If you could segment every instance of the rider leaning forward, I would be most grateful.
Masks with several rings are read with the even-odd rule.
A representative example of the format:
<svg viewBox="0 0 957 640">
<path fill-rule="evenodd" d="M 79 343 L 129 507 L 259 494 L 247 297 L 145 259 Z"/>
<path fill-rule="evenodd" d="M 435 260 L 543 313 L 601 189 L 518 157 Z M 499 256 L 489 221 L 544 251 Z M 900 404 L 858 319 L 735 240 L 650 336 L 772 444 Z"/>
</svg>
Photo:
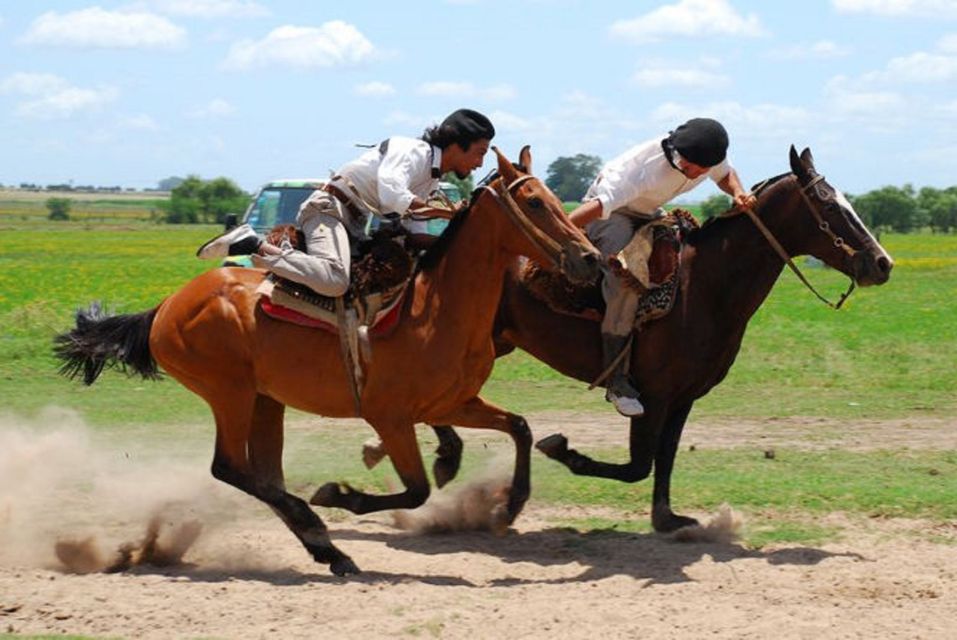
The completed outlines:
<svg viewBox="0 0 957 640">
<path fill-rule="evenodd" d="M 343 166 L 322 189 L 314 192 L 301 206 L 296 222 L 306 238 L 306 251 L 299 251 L 286 244 L 278 247 L 261 240 L 249 225 L 244 224 L 206 243 L 196 254 L 201 258 L 221 258 L 228 255 L 251 254 L 254 264 L 330 297 L 343 296 L 349 285 L 350 266 L 357 241 L 366 238 L 366 227 L 370 215 L 398 214 L 414 234 L 417 230 L 411 214 L 424 217 L 450 217 L 456 211 L 429 207 L 427 197 L 437 189 L 441 175 L 451 170 L 462 179 L 481 166 L 495 131 L 487 116 L 469 109 L 460 109 L 448 116 L 440 125 L 427 129 L 421 138 L 392 137 Z"/>
<path fill-rule="evenodd" d="M 625 347 L 632 330 L 639 302 L 639 294 L 624 285 L 620 277 L 609 268 L 607 258 L 618 254 L 630 242 L 638 226 L 665 213 L 659 208 L 675 197 L 696 187 L 707 177 L 732 198 L 737 208 L 752 208 L 756 199 L 744 190 L 737 174 L 727 159 L 728 135 L 721 123 L 711 119 L 695 117 L 664 136 L 659 136 L 635 146 L 606 164 L 590 186 L 581 205 L 570 214 L 571 221 L 584 229 L 588 237 L 604 256 L 603 294 L 606 302 L 606 312 L 601 325 L 604 370 L 608 369 Z M 627 355 L 608 379 L 606 397 L 622 415 L 641 416 L 644 409 L 628 376 L 630 365 Z"/>
</svg>

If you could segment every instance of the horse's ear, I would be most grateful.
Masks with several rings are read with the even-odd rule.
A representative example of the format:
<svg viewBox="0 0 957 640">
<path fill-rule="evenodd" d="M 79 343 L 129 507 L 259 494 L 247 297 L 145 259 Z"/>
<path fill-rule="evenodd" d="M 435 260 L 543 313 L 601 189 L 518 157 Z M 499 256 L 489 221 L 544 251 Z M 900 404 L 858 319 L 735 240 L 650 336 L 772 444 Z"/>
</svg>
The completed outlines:
<svg viewBox="0 0 957 640">
<path fill-rule="evenodd" d="M 517 172 L 510 161 L 506 158 L 496 146 L 492 146 L 492 149 L 496 154 L 498 162 L 498 168 L 500 176 L 501 176 L 506 184 L 513 182 L 518 176 Z"/>
<path fill-rule="evenodd" d="M 530 149 L 530 145 L 526 145 L 521 148 L 519 159 L 519 164 L 524 167 L 525 171 L 529 174 L 533 173 L 532 172 L 532 159 Z"/>
<path fill-rule="evenodd" d="M 790 164 L 792 171 L 799 179 L 802 183 L 807 181 L 809 178 L 809 172 L 807 167 L 804 162 L 803 155 L 799 157 L 797 150 L 792 143 L 789 153 Z M 809 154 L 809 152 L 806 148 L 804 152 Z"/>
<path fill-rule="evenodd" d="M 810 149 L 807 147 L 801 152 L 800 157 L 805 166 L 812 170 L 814 169 L 814 161 Z"/>
</svg>

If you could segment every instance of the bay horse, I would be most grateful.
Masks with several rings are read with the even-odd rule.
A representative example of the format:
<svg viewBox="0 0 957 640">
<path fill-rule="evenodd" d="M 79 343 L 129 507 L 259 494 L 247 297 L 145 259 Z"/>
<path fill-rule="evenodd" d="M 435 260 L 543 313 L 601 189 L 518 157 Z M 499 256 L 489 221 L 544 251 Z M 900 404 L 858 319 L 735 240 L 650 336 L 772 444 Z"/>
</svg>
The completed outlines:
<svg viewBox="0 0 957 640">
<path fill-rule="evenodd" d="M 569 447 L 566 436 L 556 433 L 537 442 L 535 446 L 547 456 L 565 465 L 573 474 L 612 479 L 632 483 L 647 478 L 654 469 L 651 524 L 657 532 L 667 532 L 698 523 L 695 519 L 672 512 L 670 496 L 671 476 L 682 430 L 693 404 L 723 380 L 736 358 L 749 320 L 769 294 L 786 262 L 746 215 L 712 219 L 689 234 L 681 251 L 679 295 L 670 314 L 646 325 L 633 338 L 630 373 L 637 384 L 645 410 L 644 416 L 630 418 L 629 462 L 619 464 L 597 461 Z M 870 233 L 845 197 L 817 172 L 809 148 L 799 155 L 792 145 L 790 152 L 791 173 L 771 178 L 754 189 L 757 200 L 754 212 L 790 257 L 812 255 L 862 286 L 885 284 L 894 262 Z M 523 287 L 515 264 L 506 279 L 494 332 L 499 357 L 519 347 L 563 374 L 590 383 L 602 373 L 600 322 L 555 312 Z M 441 484 L 452 478 L 457 471 L 463 445 L 450 426 L 434 426 L 440 442 L 437 481 Z M 364 453 L 368 465 L 374 462 L 378 452 L 370 445 Z"/>
<path fill-rule="evenodd" d="M 447 423 L 506 432 L 516 444 L 516 462 L 504 515 L 510 524 L 528 499 L 531 433 L 524 419 L 484 401 L 477 393 L 492 370 L 495 352 L 491 335 L 506 269 L 516 256 L 523 255 L 553 266 L 575 281 L 593 281 L 598 275 L 599 253 L 566 217 L 560 201 L 530 172 L 531 155 L 527 146 L 520 153 L 520 165 L 513 165 L 497 149 L 498 177 L 474 195 L 469 210 L 458 215 L 440 239 L 421 259 L 419 270 L 404 303 L 401 320 L 391 334 L 371 339 L 371 361 L 363 363 L 364 383 L 360 399 L 361 415 L 378 434 L 406 490 L 391 495 L 371 495 L 332 481 L 318 488 L 310 503 L 358 513 L 418 507 L 431 492 L 414 432 L 415 422 Z M 257 289 L 267 274 L 257 269 L 219 268 L 198 276 L 149 312 L 103 317 L 95 304 L 89 312 L 78 312 L 76 329 L 57 337 L 57 356 L 65 362 L 60 372 L 72 377 L 82 373 L 90 385 L 105 366 L 119 366 L 148 378 L 158 376 L 157 365 L 209 404 L 217 428 L 211 475 L 269 504 L 317 562 L 328 564 L 336 576 L 359 572 L 354 562 L 332 544 L 324 523 L 304 500 L 286 491 L 282 467 L 284 407 L 288 406 L 329 417 L 356 417 L 356 406 L 336 334 L 274 320 L 261 311 Z"/>
</svg>

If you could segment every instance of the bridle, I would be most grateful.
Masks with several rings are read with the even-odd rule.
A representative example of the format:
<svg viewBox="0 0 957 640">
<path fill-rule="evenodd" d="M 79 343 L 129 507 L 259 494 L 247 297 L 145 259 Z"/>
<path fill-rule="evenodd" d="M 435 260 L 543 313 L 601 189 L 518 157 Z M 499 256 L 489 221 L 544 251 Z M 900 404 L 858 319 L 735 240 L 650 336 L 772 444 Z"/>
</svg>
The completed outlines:
<svg viewBox="0 0 957 640">
<path fill-rule="evenodd" d="M 537 178 L 529 174 L 519 176 L 519 177 L 506 186 L 503 179 L 498 181 L 499 189 L 494 189 L 488 184 L 483 184 L 476 190 L 484 190 L 489 192 L 496 201 L 505 211 L 522 232 L 549 260 L 553 269 L 560 270 L 564 263 L 564 251 L 559 243 L 541 231 L 520 208 L 512 195 L 513 191 L 526 182 Z"/>
<path fill-rule="evenodd" d="M 836 303 L 831 302 L 819 293 L 801 272 L 783 247 L 753 210 L 749 208 L 744 211 L 787 265 L 807 288 L 821 301 L 836 310 L 840 308 L 857 286 L 851 277 L 849 286 Z M 817 175 L 806 184 L 800 188 L 800 193 L 808 209 L 816 221 L 818 229 L 830 236 L 834 246 L 843 250 L 853 259 L 857 251 L 849 246 L 844 239 L 833 231 L 827 221 L 823 219 L 818 202 L 812 199 L 809 194 L 813 190 L 814 196 L 821 201 L 825 201 L 828 194 L 822 194 L 818 187 L 824 180 L 824 175 Z M 773 179 L 767 179 L 753 189 L 752 194 L 757 196 Z M 732 209 L 724 213 L 719 217 L 730 217 L 741 212 L 736 209 Z"/>
</svg>

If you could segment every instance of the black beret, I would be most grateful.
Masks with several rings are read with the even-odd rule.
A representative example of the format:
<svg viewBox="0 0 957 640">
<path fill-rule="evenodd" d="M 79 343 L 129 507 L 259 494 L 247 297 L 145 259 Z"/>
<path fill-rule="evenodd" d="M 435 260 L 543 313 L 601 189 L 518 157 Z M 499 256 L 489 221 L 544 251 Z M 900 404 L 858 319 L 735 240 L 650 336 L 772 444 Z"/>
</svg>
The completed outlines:
<svg viewBox="0 0 957 640">
<path fill-rule="evenodd" d="M 457 135 L 471 139 L 489 139 L 493 138 L 495 134 L 495 130 L 490 120 L 484 115 L 476 111 L 469 109 L 459 109 L 451 114 L 441 123 L 440 128 L 453 130 Z"/>
<path fill-rule="evenodd" d="M 728 136 L 724 127 L 715 120 L 707 118 L 693 118 L 670 133 L 668 140 L 673 147 L 687 160 L 703 167 L 712 167 L 718 165 L 725 159 L 729 142 Z"/>
</svg>

